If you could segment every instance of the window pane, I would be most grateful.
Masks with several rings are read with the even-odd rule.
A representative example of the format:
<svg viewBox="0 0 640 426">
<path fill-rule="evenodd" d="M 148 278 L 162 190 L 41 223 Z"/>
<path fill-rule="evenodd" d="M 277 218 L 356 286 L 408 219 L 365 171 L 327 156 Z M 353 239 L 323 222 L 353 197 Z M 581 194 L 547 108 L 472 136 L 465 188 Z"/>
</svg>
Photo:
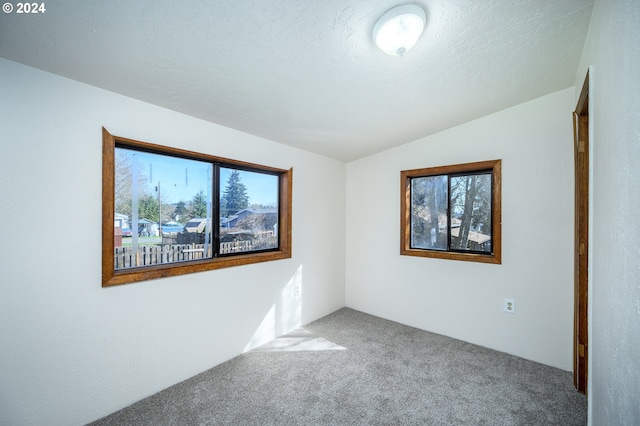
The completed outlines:
<svg viewBox="0 0 640 426">
<path fill-rule="evenodd" d="M 416 248 L 440 250 L 447 250 L 447 181 L 447 175 L 438 176 L 422 177 L 411 179 L 411 247 Z"/>
<path fill-rule="evenodd" d="M 279 177 L 272 174 L 253 172 L 220 167 L 220 214 L 219 218 L 220 228 L 220 255 L 274 249 L 278 248 Z"/>
<path fill-rule="evenodd" d="M 212 257 L 211 210 L 213 167 L 210 163 L 122 148 L 115 148 L 115 194 L 114 218 L 115 226 L 114 269 L 120 269 L 193 260 Z M 116 238 L 120 232 L 122 239 Z"/>
<path fill-rule="evenodd" d="M 491 214 L 492 210 L 491 201 L 491 173 L 484 173 L 451 177 L 451 221 L 450 225 L 451 241 L 451 249 L 485 252 L 491 253 L 492 249 Z"/>
</svg>

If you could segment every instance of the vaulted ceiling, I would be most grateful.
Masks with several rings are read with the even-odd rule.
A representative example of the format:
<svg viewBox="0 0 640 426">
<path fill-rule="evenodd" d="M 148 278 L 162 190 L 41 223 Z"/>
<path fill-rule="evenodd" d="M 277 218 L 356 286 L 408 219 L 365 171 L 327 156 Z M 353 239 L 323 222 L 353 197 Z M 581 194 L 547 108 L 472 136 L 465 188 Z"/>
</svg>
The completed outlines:
<svg viewBox="0 0 640 426">
<path fill-rule="evenodd" d="M 402 57 L 387 56 L 374 45 L 371 34 L 375 22 L 385 11 L 398 4 L 390 0 L 87 0 L 79 1 L 46 1 L 46 13 L 24 15 L 0 13 L 0 56 L 21 63 L 235 129 L 345 161 L 356 159 L 451 127 L 573 85 L 591 14 L 593 0 L 418 0 L 410 3 L 421 5 L 428 13 L 425 31 L 415 47 Z"/>
</svg>

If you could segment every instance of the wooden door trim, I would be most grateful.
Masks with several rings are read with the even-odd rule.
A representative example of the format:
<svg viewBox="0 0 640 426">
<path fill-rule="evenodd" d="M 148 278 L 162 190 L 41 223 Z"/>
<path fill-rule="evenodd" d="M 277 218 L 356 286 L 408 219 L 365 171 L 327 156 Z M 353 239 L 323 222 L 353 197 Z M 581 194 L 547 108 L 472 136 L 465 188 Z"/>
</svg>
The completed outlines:
<svg viewBox="0 0 640 426">
<path fill-rule="evenodd" d="M 589 76 L 588 71 L 573 115 L 574 133 L 575 190 L 575 215 L 574 270 L 574 337 L 573 341 L 574 385 L 581 393 L 586 393 L 588 376 L 588 259 L 589 217 L 589 112 Z"/>
</svg>

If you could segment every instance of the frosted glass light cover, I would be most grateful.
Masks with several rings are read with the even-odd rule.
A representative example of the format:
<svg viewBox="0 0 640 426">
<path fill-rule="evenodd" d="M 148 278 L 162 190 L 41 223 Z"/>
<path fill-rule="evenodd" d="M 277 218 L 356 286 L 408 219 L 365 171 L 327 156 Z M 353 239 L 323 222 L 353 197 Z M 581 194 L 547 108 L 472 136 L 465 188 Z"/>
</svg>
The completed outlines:
<svg viewBox="0 0 640 426">
<path fill-rule="evenodd" d="M 423 31 L 426 17 L 424 10 L 416 6 L 399 6 L 388 11 L 380 18 L 374 27 L 373 33 L 373 37 L 376 44 L 381 50 L 390 55 L 402 55 L 414 47 L 416 43 Z"/>
</svg>

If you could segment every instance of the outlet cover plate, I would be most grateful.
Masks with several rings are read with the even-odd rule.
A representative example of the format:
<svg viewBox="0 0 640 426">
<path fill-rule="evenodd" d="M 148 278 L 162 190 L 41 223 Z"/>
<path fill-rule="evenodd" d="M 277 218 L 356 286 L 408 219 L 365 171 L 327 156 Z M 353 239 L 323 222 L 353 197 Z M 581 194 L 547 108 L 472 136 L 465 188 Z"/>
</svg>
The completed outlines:
<svg viewBox="0 0 640 426">
<path fill-rule="evenodd" d="M 515 301 L 512 299 L 505 299 L 503 308 L 504 312 L 510 313 L 511 314 L 515 314 L 515 310 L 516 306 L 515 305 Z"/>
</svg>

